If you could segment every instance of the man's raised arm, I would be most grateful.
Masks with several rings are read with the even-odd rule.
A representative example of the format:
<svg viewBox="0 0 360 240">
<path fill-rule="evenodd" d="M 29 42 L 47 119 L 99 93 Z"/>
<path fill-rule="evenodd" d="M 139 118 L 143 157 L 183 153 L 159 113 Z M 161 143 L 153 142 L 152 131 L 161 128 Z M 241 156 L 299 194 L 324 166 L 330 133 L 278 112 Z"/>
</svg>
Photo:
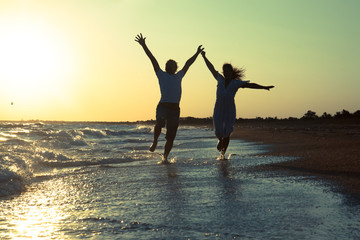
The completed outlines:
<svg viewBox="0 0 360 240">
<path fill-rule="evenodd" d="M 148 48 L 145 42 L 146 37 L 144 38 L 141 33 L 136 36 L 135 41 L 139 43 L 143 48 L 145 52 L 151 61 L 152 64 L 154 69 L 155 73 L 159 71 L 160 69 L 159 65 L 157 61 Z"/>
<path fill-rule="evenodd" d="M 182 69 L 182 70 L 184 73 L 184 74 L 188 71 L 189 67 L 193 64 L 199 54 L 202 52 L 204 48 L 202 48 L 202 45 L 200 45 L 197 50 L 195 54 L 190 58 L 187 61 Z"/>
</svg>

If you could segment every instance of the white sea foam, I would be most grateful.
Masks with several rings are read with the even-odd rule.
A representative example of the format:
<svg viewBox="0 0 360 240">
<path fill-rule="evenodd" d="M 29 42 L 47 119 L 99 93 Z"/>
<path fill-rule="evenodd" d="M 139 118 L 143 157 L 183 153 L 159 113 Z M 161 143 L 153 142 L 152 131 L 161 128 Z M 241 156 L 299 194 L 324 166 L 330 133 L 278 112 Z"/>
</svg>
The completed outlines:
<svg viewBox="0 0 360 240">
<path fill-rule="evenodd" d="M 0 124 L 0 196 L 15 194 L 23 191 L 36 175 L 55 168 L 63 168 L 94 165 L 117 164 L 132 161 L 139 161 L 151 158 L 147 152 L 149 141 L 146 137 L 151 138 L 151 128 L 147 126 L 97 124 L 77 123 L 73 124 L 69 123 L 50 124 L 46 123 L 23 123 L 9 122 Z"/>
</svg>

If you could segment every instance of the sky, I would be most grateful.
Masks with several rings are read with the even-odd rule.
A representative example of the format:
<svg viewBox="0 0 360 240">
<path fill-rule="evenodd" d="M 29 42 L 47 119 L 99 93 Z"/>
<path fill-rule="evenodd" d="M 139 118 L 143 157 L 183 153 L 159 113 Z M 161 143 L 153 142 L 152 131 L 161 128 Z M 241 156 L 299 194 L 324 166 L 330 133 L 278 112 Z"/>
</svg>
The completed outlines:
<svg viewBox="0 0 360 240">
<path fill-rule="evenodd" d="M 131 121 L 155 119 L 155 110 L 160 98 L 158 82 L 150 61 L 139 44 L 134 41 L 136 35 L 141 32 L 146 38 L 147 45 L 163 69 L 168 58 L 176 60 L 180 70 L 200 44 L 204 46 L 208 58 L 219 72 L 225 62 L 245 68 L 245 79 L 258 84 L 276 86 L 271 91 L 250 89 L 240 89 L 235 98 L 237 118 L 276 117 L 280 118 L 301 117 L 310 109 L 320 116 L 325 112 L 333 114 L 344 109 L 353 112 L 360 109 L 360 70 L 360 39 L 359 16 L 360 1 L 353 0 L 214 0 L 53 0 L 0 0 L 0 120 L 119 121 Z M 181 117 L 211 117 L 216 97 L 216 82 L 200 55 L 184 77 L 182 85 Z"/>
</svg>

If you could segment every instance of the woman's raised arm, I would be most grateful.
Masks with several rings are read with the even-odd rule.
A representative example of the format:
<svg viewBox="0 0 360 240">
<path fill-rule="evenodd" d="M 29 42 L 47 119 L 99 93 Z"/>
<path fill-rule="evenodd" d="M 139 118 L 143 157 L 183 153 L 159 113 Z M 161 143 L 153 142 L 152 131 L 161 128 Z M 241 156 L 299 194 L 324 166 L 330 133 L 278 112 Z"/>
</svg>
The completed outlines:
<svg viewBox="0 0 360 240">
<path fill-rule="evenodd" d="M 208 68 L 216 80 L 217 76 L 218 78 L 218 73 L 215 69 L 212 63 L 207 59 L 206 54 L 203 50 L 201 53 Z"/>
</svg>

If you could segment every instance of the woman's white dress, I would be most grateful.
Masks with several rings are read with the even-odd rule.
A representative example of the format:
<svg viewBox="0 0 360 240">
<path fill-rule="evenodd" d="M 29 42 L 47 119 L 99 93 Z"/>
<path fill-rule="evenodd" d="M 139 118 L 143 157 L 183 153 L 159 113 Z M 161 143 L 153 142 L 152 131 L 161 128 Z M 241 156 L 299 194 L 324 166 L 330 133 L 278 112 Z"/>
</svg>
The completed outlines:
<svg viewBox="0 0 360 240">
<path fill-rule="evenodd" d="M 236 119 L 236 111 L 234 99 L 235 95 L 239 88 L 249 81 L 243 81 L 235 79 L 231 80 L 227 87 L 225 87 L 225 79 L 219 72 L 216 79 L 218 82 L 217 86 L 216 99 L 213 116 L 213 120 L 215 131 L 215 133 L 218 138 L 222 138 L 229 137 L 233 129 L 234 124 Z"/>
</svg>

